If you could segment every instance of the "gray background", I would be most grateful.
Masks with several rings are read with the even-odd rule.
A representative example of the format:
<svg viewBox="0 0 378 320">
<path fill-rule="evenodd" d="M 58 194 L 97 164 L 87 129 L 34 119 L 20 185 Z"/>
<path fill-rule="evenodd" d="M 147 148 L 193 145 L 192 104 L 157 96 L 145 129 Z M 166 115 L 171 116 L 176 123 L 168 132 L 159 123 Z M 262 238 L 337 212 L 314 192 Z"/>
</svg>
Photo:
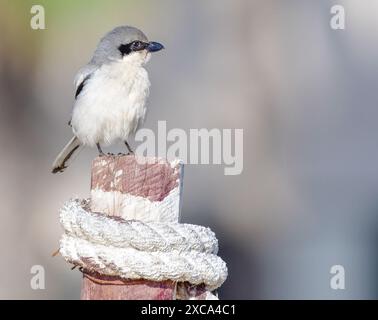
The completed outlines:
<svg viewBox="0 0 378 320">
<path fill-rule="evenodd" d="M 50 254 L 57 248 L 62 229 L 59 224 L 58 211 L 64 201 L 73 196 L 88 197 L 90 161 L 96 154 L 95 150 L 84 150 L 64 175 L 50 175 L 50 166 L 55 156 L 71 134 L 68 125 L 74 92 L 72 83 L 75 72 L 88 61 L 100 37 L 117 25 L 128 24 L 141 28 L 151 39 L 163 42 L 167 50 L 154 56 L 148 66 L 152 86 L 146 127 L 156 130 L 158 120 L 166 120 L 169 128 L 244 128 L 244 172 L 238 176 L 224 176 L 222 165 L 186 165 L 182 221 L 209 226 L 216 232 L 220 242 L 220 254 L 229 266 L 229 278 L 220 290 L 220 297 L 233 299 L 294 298 L 377 298 L 378 180 L 377 115 L 378 2 L 374 0 L 326 1 L 294 0 L 172 1 L 39 1 L 46 9 L 47 30 L 35 31 L 30 28 L 30 9 L 34 1 L 0 0 L 0 218 L 0 298 L 45 299 L 79 299 L 81 273 L 73 270 L 59 257 L 51 258 Z M 338 32 L 330 28 L 330 7 L 335 4 L 344 4 L 346 12 L 346 29 Z M 44 265 L 46 272 L 46 290 L 33 291 L 30 286 L 30 267 L 35 264 Z M 344 265 L 346 273 L 346 290 L 330 289 L 330 267 L 335 264 Z"/>
</svg>

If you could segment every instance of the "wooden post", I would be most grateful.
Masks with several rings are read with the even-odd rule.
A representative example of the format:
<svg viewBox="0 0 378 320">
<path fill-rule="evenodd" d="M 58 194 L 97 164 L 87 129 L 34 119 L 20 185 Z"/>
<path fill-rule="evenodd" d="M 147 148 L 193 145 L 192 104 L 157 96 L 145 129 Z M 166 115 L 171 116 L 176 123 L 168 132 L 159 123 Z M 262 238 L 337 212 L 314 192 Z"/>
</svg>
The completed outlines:
<svg viewBox="0 0 378 320">
<path fill-rule="evenodd" d="M 91 211 L 122 218 L 128 220 L 140 220 L 146 222 L 158 221 L 163 222 L 179 222 L 180 199 L 182 192 L 182 183 L 183 167 L 180 162 L 169 163 L 167 160 L 159 158 L 144 158 L 131 156 L 108 156 L 98 157 L 93 161 L 91 179 L 91 198 L 90 207 Z M 140 299 L 173 300 L 175 293 L 175 283 L 171 281 L 158 282 L 143 280 L 127 280 L 117 277 L 106 276 L 95 273 L 84 272 L 81 296 L 82 300 L 126 299 L 135 300 Z"/>
</svg>

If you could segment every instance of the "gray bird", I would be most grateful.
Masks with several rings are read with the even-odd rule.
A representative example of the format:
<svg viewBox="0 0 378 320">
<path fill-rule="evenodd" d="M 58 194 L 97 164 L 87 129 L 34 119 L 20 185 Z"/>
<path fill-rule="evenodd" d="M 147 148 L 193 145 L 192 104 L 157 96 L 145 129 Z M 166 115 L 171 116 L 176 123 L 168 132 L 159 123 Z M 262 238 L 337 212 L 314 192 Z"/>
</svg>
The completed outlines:
<svg viewBox="0 0 378 320">
<path fill-rule="evenodd" d="M 97 146 L 100 155 L 104 154 L 100 145 L 109 145 L 120 139 L 126 144 L 129 153 L 133 153 L 127 141 L 128 137 L 135 132 L 144 123 L 146 112 L 146 101 L 148 97 L 150 84 L 147 71 L 144 66 L 150 58 L 151 54 L 164 48 L 162 44 L 149 41 L 143 32 L 136 28 L 129 26 L 122 26 L 116 28 L 104 36 L 99 43 L 90 62 L 79 70 L 75 78 L 76 93 L 70 124 L 74 135 L 54 161 L 52 168 L 53 173 L 62 172 L 68 165 L 68 161 L 73 153 L 84 146 Z"/>
</svg>

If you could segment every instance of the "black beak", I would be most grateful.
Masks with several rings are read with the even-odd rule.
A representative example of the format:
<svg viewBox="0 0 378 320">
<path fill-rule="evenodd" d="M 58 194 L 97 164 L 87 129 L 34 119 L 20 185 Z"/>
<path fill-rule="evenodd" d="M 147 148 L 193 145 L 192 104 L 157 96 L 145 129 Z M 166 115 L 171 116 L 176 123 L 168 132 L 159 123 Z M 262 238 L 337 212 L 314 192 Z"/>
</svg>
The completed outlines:
<svg viewBox="0 0 378 320">
<path fill-rule="evenodd" d="M 148 46 L 147 47 L 147 51 L 152 52 L 156 52 L 161 50 L 164 49 L 164 46 L 161 44 L 157 42 L 149 42 Z"/>
</svg>

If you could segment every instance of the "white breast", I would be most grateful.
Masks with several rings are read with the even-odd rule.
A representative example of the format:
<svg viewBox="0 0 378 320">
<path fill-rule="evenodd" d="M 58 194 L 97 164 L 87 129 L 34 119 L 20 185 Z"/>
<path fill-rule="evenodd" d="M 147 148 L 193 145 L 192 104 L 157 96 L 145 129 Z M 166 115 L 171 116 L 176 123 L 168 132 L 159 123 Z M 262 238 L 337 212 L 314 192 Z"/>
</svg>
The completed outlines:
<svg viewBox="0 0 378 320">
<path fill-rule="evenodd" d="M 87 80 L 83 89 L 76 101 L 73 111 L 71 123 L 74 133 L 83 144 L 93 146 L 97 143 L 108 145 L 118 139 L 127 140 L 130 134 L 133 134 L 144 121 L 146 110 L 145 104 L 148 96 L 150 83 L 147 72 L 141 65 L 133 64 L 126 60 L 119 62 L 114 62 L 110 64 L 104 65 L 99 69 Z"/>
</svg>

